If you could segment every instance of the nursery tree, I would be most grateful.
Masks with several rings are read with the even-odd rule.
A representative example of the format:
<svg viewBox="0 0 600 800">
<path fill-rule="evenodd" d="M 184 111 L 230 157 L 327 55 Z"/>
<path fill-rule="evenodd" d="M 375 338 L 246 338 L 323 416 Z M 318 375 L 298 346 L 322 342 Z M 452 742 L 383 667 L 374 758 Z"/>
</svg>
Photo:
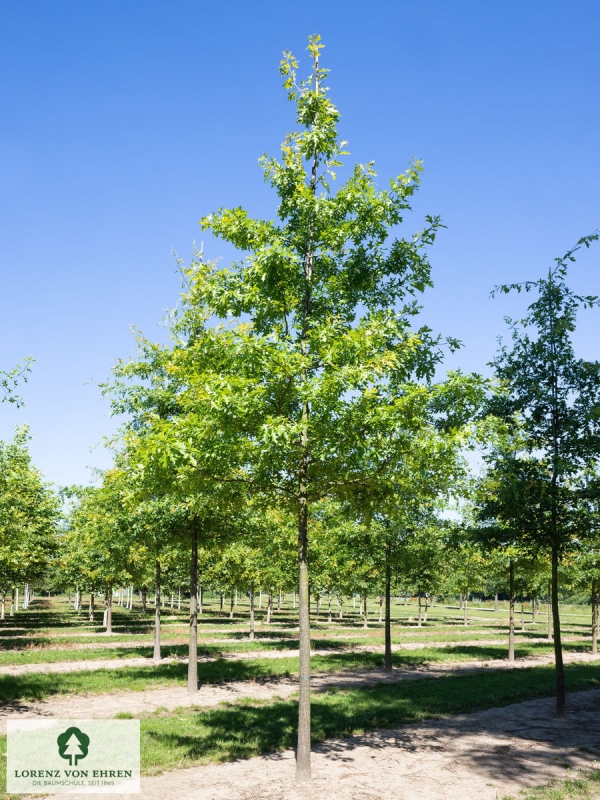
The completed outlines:
<svg viewBox="0 0 600 800">
<path fill-rule="evenodd" d="M 337 133 L 338 112 L 324 84 L 327 73 L 318 63 L 322 46 L 319 37 L 311 37 L 308 47 L 313 66 L 311 77 L 299 82 L 296 78 L 297 60 L 288 52 L 280 65 L 289 99 L 295 103 L 300 131 L 287 134 L 280 159 L 262 158 L 265 180 L 274 188 L 279 200 L 276 221 L 254 220 L 241 208 L 221 210 L 202 219 L 202 226 L 246 254 L 242 260 L 222 270 L 199 259 L 188 272 L 192 302 L 217 318 L 238 320 L 236 342 L 241 356 L 236 375 L 246 379 L 242 412 L 251 448 L 251 481 L 285 498 L 297 514 L 300 639 L 300 690 L 296 780 L 310 780 L 310 725 L 309 524 L 311 504 L 325 496 L 340 497 L 351 484 L 377 479 L 362 453 L 366 430 L 380 414 L 392 430 L 398 423 L 398 407 L 381 403 L 381 392 L 413 375 L 431 375 L 438 357 L 438 342 L 427 329 L 411 330 L 410 320 L 418 311 L 414 298 L 430 284 L 430 268 L 424 249 L 434 241 L 440 219 L 428 216 L 426 227 L 410 238 L 388 238 L 400 222 L 418 185 L 421 164 L 415 163 L 383 191 L 376 190 L 373 164 L 358 165 L 335 194 L 329 188 L 346 150 Z"/>
<path fill-rule="evenodd" d="M 576 295 L 566 282 L 568 264 L 575 261 L 575 254 L 583 246 L 587 248 L 600 237 L 595 233 L 582 239 L 550 268 L 546 278 L 497 287 L 494 292 L 535 291 L 538 295 L 521 322 L 509 320 L 512 330 L 512 348 L 503 345 L 492 363 L 506 391 L 491 402 L 491 411 L 505 421 L 518 420 L 524 435 L 524 449 L 514 460 L 513 467 L 519 471 L 521 485 L 532 487 L 530 510 L 533 524 L 525 527 L 529 537 L 550 553 L 552 574 L 552 606 L 556 671 L 556 708 L 558 717 L 565 714 L 565 688 L 558 599 L 558 572 L 560 560 L 581 533 L 577 525 L 578 506 L 586 495 L 575 480 L 597 460 L 600 452 L 600 363 L 576 358 L 571 338 L 575 329 L 578 308 L 598 306 L 598 297 Z"/>
</svg>

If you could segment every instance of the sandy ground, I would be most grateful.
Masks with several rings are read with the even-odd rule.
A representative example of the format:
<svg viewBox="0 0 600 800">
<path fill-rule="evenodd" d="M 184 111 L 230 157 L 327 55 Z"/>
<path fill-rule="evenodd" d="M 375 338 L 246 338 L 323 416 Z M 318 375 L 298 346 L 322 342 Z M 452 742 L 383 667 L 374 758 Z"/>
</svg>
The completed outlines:
<svg viewBox="0 0 600 800">
<path fill-rule="evenodd" d="M 290 751 L 239 761 L 174 771 L 142 779 L 142 800 L 466 800 L 494 800 L 508 793 L 515 794 L 522 788 L 565 777 L 567 768 L 576 769 L 590 767 L 600 755 L 600 690 L 575 693 L 569 697 L 567 717 L 563 720 L 554 719 L 554 700 L 550 698 L 530 701 L 501 708 L 420 723 L 324 743 L 313 748 L 313 783 L 299 789 L 293 785 L 294 753 Z"/>
<path fill-rule="evenodd" d="M 56 695 L 41 701 L 29 702 L 25 701 L 9 703 L 0 705 L 0 733 L 6 732 L 6 719 L 45 716 L 57 718 L 90 719 L 114 718 L 117 714 L 127 712 L 135 717 L 161 709 L 172 710 L 181 707 L 211 707 L 223 702 L 232 702 L 244 698 L 264 700 L 276 698 L 288 698 L 298 691 L 298 682 L 296 677 L 280 680 L 248 681 L 201 685 L 197 694 L 191 695 L 182 686 L 142 691 L 119 691 L 102 694 Z M 440 677 L 452 673 L 470 673 L 484 669 L 516 669 L 553 663 L 553 658 L 549 657 L 521 659 L 511 665 L 506 661 L 484 662 L 460 662 L 395 669 L 392 674 L 379 670 L 357 670 L 334 673 L 313 674 L 310 687 L 317 693 L 333 687 L 344 688 L 372 685 L 377 683 Z M 565 662 L 586 662 L 600 660 L 600 655 L 580 654 L 564 654 Z"/>
</svg>

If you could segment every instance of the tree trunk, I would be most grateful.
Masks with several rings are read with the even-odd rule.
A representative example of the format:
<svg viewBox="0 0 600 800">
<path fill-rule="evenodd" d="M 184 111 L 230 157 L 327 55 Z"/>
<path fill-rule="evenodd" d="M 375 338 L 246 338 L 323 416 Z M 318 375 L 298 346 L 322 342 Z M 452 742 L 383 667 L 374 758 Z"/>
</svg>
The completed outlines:
<svg viewBox="0 0 600 800">
<path fill-rule="evenodd" d="M 393 668 L 392 660 L 391 637 L 391 576 L 390 553 L 390 546 L 388 542 L 386 549 L 385 580 L 385 615 L 384 638 L 385 642 L 384 663 L 384 668 L 386 672 L 392 672 Z"/>
<path fill-rule="evenodd" d="M 200 585 L 198 592 L 198 613 L 201 614 L 203 613 L 203 589 Z"/>
<path fill-rule="evenodd" d="M 106 589 L 105 599 L 106 615 L 105 626 L 106 630 L 105 631 L 107 635 L 112 635 L 112 614 L 113 592 L 112 585 L 108 585 Z"/>
<path fill-rule="evenodd" d="M 272 595 L 272 591 L 269 591 L 268 596 L 267 604 L 266 621 L 266 625 L 270 624 L 272 611 L 273 599 Z"/>
<path fill-rule="evenodd" d="M 363 628 L 366 629 L 368 628 L 368 623 L 367 600 L 367 595 L 366 590 L 363 595 Z"/>
<path fill-rule="evenodd" d="M 551 586 L 551 581 L 549 581 L 548 588 L 548 595 L 547 618 L 547 640 L 552 642 L 552 608 L 551 597 L 552 593 Z"/>
<path fill-rule="evenodd" d="M 249 639 L 254 641 L 255 635 L 255 605 L 254 588 L 254 584 L 251 584 L 249 595 L 250 605 L 250 626 Z"/>
<path fill-rule="evenodd" d="M 143 585 L 141 593 L 142 613 L 146 613 L 147 609 L 147 587 Z"/>
<path fill-rule="evenodd" d="M 89 609 L 89 614 L 88 616 L 89 622 L 94 622 L 94 591 L 90 592 Z"/>
<path fill-rule="evenodd" d="M 533 597 L 531 601 L 532 615 L 532 623 L 536 622 L 537 613 L 538 609 L 538 602 L 537 597 Z"/>
<path fill-rule="evenodd" d="M 181 608 L 181 587 L 179 587 L 178 590 L 178 609 L 180 612 Z"/>
<path fill-rule="evenodd" d="M 301 436 L 301 451 L 298 474 L 298 590 L 299 621 L 299 694 L 298 717 L 298 735 L 296 757 L 296 783 L 305 783 L 311 781 L 311 730 L 310 665 L 310 594 L 308 560 L 308 427 L 309 407 L 308 402 L 304 400 L 302 410 L 303 429 Z M 306 301 L 308 305 L 310 295 L 308 294 Z"/>
<path fill-rule="evenodd" d="M 464 613 L 463 618 L 464 616 L 463 622 L 464 626 L 467 626 L 468 624 L 467 609 L 468 611 L 468 590 L 465 594 L 463 602 L 463 609 Z"/>
<path fill-rule="evenodd" d="M 9 614 L 10 618 L 14 616 L 15 605 L 14 602 L 14 588 L 11 592 L 11 600 Z"/>
<path fill-rule="evenodd" d="M 171 592 L 170 605 L 170 609 L 173 610 L 174 608 L 174 592 Z"/>
<path fill-rule="evenodd" d="M 281 611 L 282 601 L 282 593 L 280 589 L 278 592 L 278 605 L 277 610 L 278 612 Z"/>
<path fill-rule="evenodd" d="M 161 661 L 161 642 L 160 633 L 161 611 L 161 605 L 160 601 L 161 595 L 161 568 L 159 559 L 156 559 L 156 587 L 157 601 L 155 611 L 154 640 L 154 644 L 153 657 L 154 661 Z"/>
<path fill-rule="evenodd" d="M 564 717 L 566 706 L 566 691 L 561 637 L 558 592 L 558 547 L 555 539 L 552 545 L 552 607 L 556 679 L 556 715 L 560 718 Z"/>
<path fill-rule="evenodd" d="M 495 594 L 494 605 L 494 611 L 497 612 L 498 612 L 498 593 Z"/>
<path fill-rule="evenodd" d="M 328 623 L 332 623 L 332 594 L 333 593 L 329 592 L 328 599 Z"/>
<path fill-rule="evenodd" d="M 380 595 L 379 598 L 379 621 L 378 619 L 379 624 L 381 624 L 383 620 L 383 596 Z"/>
<path fill-rule="evenodd" d="M 514 561 L 511 559 L 509 563 L 509 638 L 508 661 L 512 663 L 515 659 L 515 634 L 514 593 Z"/>
<path fill-rule="evenodd" d="M 428 611 L 429 603 L 429 598 L 428 593 L 425 593 L 425 599 L 424 616 L 423 620 L 426 624 L 427 620 Z"/>
<path fill-rule="evenodd" d="M 339 615 L 338 617 L 341 621 L 343 618 L 343 598 L 340 594 L 338 597 L 339 611 Z"/>
<path fill-rule="evenodd" d="M 232 588 L 230 595 L 230 602 L 229 619 L 233 619 L 234 611 L 234 591 Z"/>
<path fill-rule="evenodd" d="M 224 608 L 224 604 L 225 596 L 222 592 L 220 595 L 220 612 L 223 612 Z"/>
<path fill-rule="evenodd" d="M 18 611 L 19 609 L 19 591 L 17 587 L 15 590 L 15 610 Z"/>
<path fill-rule="evenodd" d="M 459 596 L 459 610 L 462 610 L 463 608 L 463 596 L 462 591 Z"/>
<path fill-rule="evenodd" d="M 197 642 L 197 628 L 198 624 L 197 607 L 198 575 L 198 522 L 194 521 L 191 532 L 191 553 L 190 576 L 190 609 L 188 670 L 187 689 L 188 693 L 192 694 L 197 693 L 198 689 Z"/>
<path fill-rule="evenodd" d="M 596 579 L 592 579 L 591 593 L 592 613 L 592 654 L 597 654 L 598 650 L 597 644 L 598 640 L 598 611 L 597 588 Z"/>
<path fill-rule="evenodd" d="M 521 604 L 521 632 L 525 632 L 525 627 L 524 606 L 524 602 L 522 599 Z"/>
<path fill-rule="evenodd" d="M 2 596 L 2 603 L 1 608 L 0 619 L 3 620 L 5 619 L 5 606 L 6 592 L 4 592 Z"/>
<path fill-rule="evenodd" d="M 419 590 L 418 595 L 418 627 L 422 627 L 422 606 L 421 593 Z"/>
</svg>

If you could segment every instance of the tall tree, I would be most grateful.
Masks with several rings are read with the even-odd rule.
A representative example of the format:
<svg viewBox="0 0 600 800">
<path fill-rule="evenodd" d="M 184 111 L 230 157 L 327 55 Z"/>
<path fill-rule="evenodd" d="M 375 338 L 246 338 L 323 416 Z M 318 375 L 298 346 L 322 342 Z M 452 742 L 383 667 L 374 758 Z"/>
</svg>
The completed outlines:
<svg viewBox="0 0 600 800">
<path fill-rule="evenodd" d="M 190 284 L 188 301 L 202 318 L 228 320 L 237 357 L 234 372 L 221 377 L 220 391 L 214 402 L 239 413 L 238 437 L 246 443 L 247 480 L 264 492 L 278 494 L 296 514 L 299 593 L 300 685 L 296 781 L 310 781 L 310 698 L 309 529 L 312 505 L 325 497 L 342 499 L 354 485 L 376 484 L 387 464 L 374 456 L 379 445 L 391 452 L 407 443 L 400 435 L 390 438 L 390 433 L 404 428 L 410 403 L 418 403 L 419 387 L 393 393 L 411 379 L 431 376 L 440 357 L 439 341 L 425 326 L 415 331 L 410 325 L 419 308 L 414 298 L 432 283 L 426 249 L 433 242 L 441 223 L 438 217 L 428 217 L 425 228 L 409 238 L 393 238 L 420 180 L 421 163 L 414 163 L 385 190 L 376 189 L 373 164 L 357 165 L 336 193 L 329 188 L 347 150 L 337 134 L 338 113 L 325 86 L 327 71 L 320 66 L 321 39 L 317 36 L 308 40 L 313 74 L 305 81 L 296 80 L 297 60 L 287 52 L 280 67 L 289 98 L 295 105 L 299 131 L 288 134 L 281 147 L 281 159 L 262 157 L 265 179 L 278 195 L 277 221 L 253 220 L 243 208 L 223 209 L 202 219 L 202 227 L 241 250 L 245 258 L 222 269 L 199 258 L 185 274 Z"/>
</svg>

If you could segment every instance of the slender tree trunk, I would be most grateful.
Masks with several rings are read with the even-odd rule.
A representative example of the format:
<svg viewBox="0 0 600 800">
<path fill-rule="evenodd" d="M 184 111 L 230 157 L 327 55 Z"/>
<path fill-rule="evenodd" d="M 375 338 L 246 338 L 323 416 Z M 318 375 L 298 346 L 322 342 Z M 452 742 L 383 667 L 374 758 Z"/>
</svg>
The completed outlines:
<svg viewBox="0 0 600 800">
<path fill-rule="evenodd" d="M 4 592 L 2 596 L 2 603 L 1 608 L 0 619 L 3 620 L 5 619 L 5 606 L 6 592 Z"/>
<path fill-rule="evenodd" d="M 426 624 L 427 620 L 428 611 L 429 603 L 429 598 L 428 593 L 425 593 L 425 597 L 424 616 L 423 620 Z"/>
<path fill-rule="evenodd" d="M 278 590 L 278 605 L 277 610 L 278 612 L 281 611 L 282 599 L 282 594 L 281 590 Z"/>
<path fill-rule="evenodd" d="M 539 598 L 535 597 L 531 599 L 532 617 L 532 623 L 535 623 L 536 621 L 538 609 L 538 599 Z"/>
<path fill-rule="evenodd" d="M 384 661 L 384 668 L 386 672 L 392 672 L 393 668 L 392 659 L 391 636 L 391 576 L 390 553 L 390 544 L 388 543 L 386 547 L 385 580 L 385 614 L 384 637 L 385 644 Z"/>
<path fill-rule="evenodd" d="M 406 593 L 404 596 L 404 606 L 407 606 L 408 602 L 408 596 Z"/>
<path fill-rule="evenodd" d="M 522 599 L 521 604 L 521 632 L 525 632 L 525 627 L 524 606 L 524 602 Z"/>
<path fill-rule="evenodd" d="M 234 591 L 232 588 L 230 595 L 230 602 L 229 619 L 233 619 L 234 611 Z"/>
<path fill-rule="evenodd" d="M 160 560 L 156 558 L 156 585 L 157 601 L 155 611 L 154 640 L 154 646 L 153 657 L 154 661 L 161 661 L 161 638 L 160 634 L 161 612 L 161 605 L 160 601 L 161 595 L 161 571 Z"/>
<path fill-rule="evenodd" d="M 10 605 L 9 616 L 12 617 L 14 616 L 15 608 L 15 604 L 14 599 L 15 593 L 14 588 L 11 593 L 11 601 Z"/>
<path fill-rule="evenodd" d="M 311 781 L 311 731 L 310 666 L 310 594 L 308 560 L 308 429 L 309 407 L 308 402 L 304 400 L 302 410 L 301 453 L 298 472 L 298 595 L 299 617 L 299 687 L 298 736 L 296 756 L 296 783 L 303 783 Z M 308 286 L 305 301 L 307 310 L 310 303 L 310 290 Z M 308 344 L 303 340 L 303 354 L 307 354 Z"/>
<path fill-rule="evenodd" d="M 495 594 L 494 605 L 494 611 L 497 612 L 498 612 L 498 593 Z"/>
<path fill-rule="evenodd" d="M 106 615 L 105 626 L 107 635 L 112 635 L 112 615 L 113 593 L 112 585 L 108 585 L 106 589 L 105 600 L 106 611 Z"/>
<path fill-rule="evenodd" d="M 224 609 L 224 604 L 225 596 L 222 592 L 220 595 L 220 612 L 222 613 Z"/>
<path fill-rule="evenodd" d="M 178 609 L 180 612 L 181 608 L 181 587 L 179 587 L 178 590 Z"/>
<path fill-rule="evenodd" d="M 367 592 L 365 591 L 363 595 L 363 628 L 366 629 L 368 628 L 368 621 L 367 598 Z"/>
<path fill-rule="evenodd" d="M 254 584 L 251 584 L 250 589 L 249 595 L 250 605 L 250 626 L 249 639 L 254 641 L 255 635 L 255 599 Z"/>
<path fill-rule="evenodd" d="M 198 613 L 201 615 L 203 612 L 203 589 L 200 585 L 198 592 Z M 237 595 L 237 591 L 236 589 L 236 593 Z"/>
<path fill-rule="evenodd" d="M 592 654 L 597 654 L 598 650 L 598 609 L 597 584 L 595 577 L 592 581 L 591 593 L 592 613 Z"/>
<path fill-rule="evenodd" d="M 459 610 L 462 610 L 463 608 L 463 596 L 462 591 L 459 596 Z"/>
<path fill-rule="evenodd" d="M 170 609 L 174 609 L 174 592 L 171 592 L 170 605 Z"/>
<path fill-rule="evenodd" d="M 341 621 L 343 618 L 343 598 L 340 594 L 338 597 L 339 611 L 339 615 L 338 617 Z"/>
<path fill-rule="evenodd" d="M 468 590 L 465 594 L 463 602 L 463 609 L 464 613 L 463 617 L 463 622 L 464 626 L 468 626 L 468 619 L 467 615 L 468 607 L 468 594 L 469 596 Z"/>
<path fill-rule="evenodd" d="M 332 594 L 333 593 L 329 592 L 328 597 L 328 623 L 332 623 Z"/>
<path fill-rule="evenodd" d="M 566 693 L 562 647 L 560 624 L 558 589 L 558 547 L 555 540 L 552 546 L 552 608 L 555 658 L 556 672 L 556 715 L 560 718 L 564 717 L 566 706 Z"/>
<path fill-rule="evenodd" d="M 272 611 L 273 602 L 272 591 L 269 591 L 268 596 L 267 604 L 266 621 L 266 625 L 270 624 Z"/>
<path fill-rule="evenodd" d="M 197 635 L 198 631 L 197 599 L 198 583 L 198 522 L 194 521 L 191 532 L 191 554 L 190 577 L 190 611 L 189 642 L 188 670 L 187 691 L 191 694 L 197 693 L 198 689 Z"/>
<path fill-rule="evenodd" d="M 514 561 L 511 559 L 509 563 L 509 638 L 508 661 L 512 663 L 515 659 L 515 624 L 514 601 L 515 597 L 514 592 Z"/>
<path fill-rule="evenodd" d="M 422 604 L 421 593 L 419 590 L 418 595 L 418 627 L 422 627 Z"/>
<path fill-rule="evenodd" d="M 259 589 L 259 599 L 258 608 L 261 609 L 262 609 L 262 589 Z"/>
<path fill-rule="evenodd" d="M 551 581 L 549 581 L 548 588 L 548 594 L 547 617 L 547 640 L 551 642 L 553 638 L 552 633 L 552 607 L 551 598 L 552 594 L 551 585 Z"/>
<path fill-rule="evenodd" d="M 142 613 L 146 614 L 147 608 L 147 588 L 144 584 L 141 591 L 141 595 Z"/>
<path fill-rule="evenodd" d="M 88 615 L 89 622 L 94 622 L 94 592 L 92 591 L 90 592 L 89 609 L 89 617 Z"/>
<path fill-rule="evenodd" d="M 381 594 L 379 597 L 379 621 L 378 619 L 379 624 L 381 624 L 383 620 L 383 597 Z"/>
<path fill-rule="evenodd" d="M 19 609 L 19 593 L 18 586 L 15 590 L 15 610 L 18 611 Z"/>
</svg>

